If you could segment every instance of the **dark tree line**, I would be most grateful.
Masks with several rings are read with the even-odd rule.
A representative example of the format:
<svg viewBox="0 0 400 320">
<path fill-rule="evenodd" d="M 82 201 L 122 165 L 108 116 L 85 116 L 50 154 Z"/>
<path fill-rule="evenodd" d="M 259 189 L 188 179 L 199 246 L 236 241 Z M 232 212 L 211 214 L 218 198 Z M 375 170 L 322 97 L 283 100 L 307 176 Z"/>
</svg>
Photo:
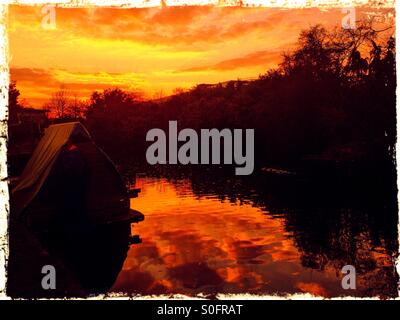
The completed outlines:
<svg viewBox="0 0 400 320">
<path fill-rule="evenodd" d="M 282 61 L 278 68 L 270 70 L 253 81 L 231 81 L 214 85 L 200 84 L 187 91 L 178 91 L 172 96 L 156 100 L 144 101 L 139 94 L 134 94 L 115 88 L 93 93 L 89 101 L 85 103 L 85 122 L 96 141 L 118 162 L 129 161 L 145 162 L 145 151 L 148 145 L 145 139 L 147 131 L 153 128 L 167 129 L 169 120 L 177 120 L 179 129 L 187 127 L 197 130 L 204 128 L 254 128 L 256 139 L 256 166 L 266 166 L 296 167 L 305 159 L 329 159 L 333 161 L 357 161 L 376 165 L 385 161 L 392 161 L 396 137 L 395 80 L 395 41 L 393 37 L 383 39 L 384 30 L 375 30 L 371 24 L 361 23 L 356 30 L 335 29 L 328 31 L 319 24 L 303 31 L 299 36 L 297 48 L 291 52 L 283 54 Z"/>
<path fill-rule="evenodd" d="M 395 48 L 394 37 L 380 41 L 380 30 L 374 30 L 369 24 L 361 24 L 356 30 L 327 30 L 318 24 L 300 34 L 297 48 L 292 52 L 284 54 L 279 68 L 269 71 L 254 81 L 231 81 L 214 85 L 201 84 L 186 92 L 180 92 L 170 97 L 158 100 L 144 101 L 119 89 L 113 89 L 93 93 L 89 103 L 86 118 L 88 127 L 100 145 L 118 159 L 136 159 L 143 162 L 146 148 L 145 135 L 149 129 L 157 127 L 166 129 L 169 120 L 177 120 L 179 128 L 255 128 L 257 166 L 268 165 L 293 166 L 306 157 L 316 156 L 340 160 L 345 159 L 374 161 L 392 157 L 396 138 L 395 113 Z"/>
</svg>

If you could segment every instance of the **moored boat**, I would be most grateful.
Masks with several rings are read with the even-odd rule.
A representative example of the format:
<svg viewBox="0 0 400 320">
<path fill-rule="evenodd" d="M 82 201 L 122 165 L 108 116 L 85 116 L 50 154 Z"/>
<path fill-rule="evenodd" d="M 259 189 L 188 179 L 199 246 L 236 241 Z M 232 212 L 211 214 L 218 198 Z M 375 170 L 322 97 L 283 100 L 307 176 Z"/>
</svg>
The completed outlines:
<svg viewBox="0 0 400 320">
<path fill-rule="evenodd" d="M 112 161 L 94 142 L 85 127 L 78 122 L 49 125 L 36 148 L 11 193 L 11 216 L 23 221 L 33 228 L 44 229 L 56 226 L 64 228 L 80 228 L 80 226 L 106 224 L 117 222 L 138 222 L 144 219 L 143 214 L 130 208 L 130 198 L 137 196 L 139 189 L 128 189 Z"/>
</svg>

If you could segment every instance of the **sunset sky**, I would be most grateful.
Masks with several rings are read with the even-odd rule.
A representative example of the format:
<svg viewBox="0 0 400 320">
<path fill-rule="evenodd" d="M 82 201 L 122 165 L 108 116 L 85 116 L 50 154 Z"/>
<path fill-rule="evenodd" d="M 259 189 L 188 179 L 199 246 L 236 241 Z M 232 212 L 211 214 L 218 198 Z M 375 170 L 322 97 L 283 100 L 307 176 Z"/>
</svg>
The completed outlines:
<svg viewBox="0 0 400 320">
<path fill-rule="evenodd" d="M 215 83 L 228 80 L 253 78 L 278 65 L 282 53 L 293 47 L 301 30 L 318 23 L 331 27 L 340 25 L 344 15 L 339 8 L 322 11 L 318 9 L 294 9 L 286 10 L 266 8 L 216 7 L 177 7 L 142 9 L 116 9 L 105 8 L 75 9 L 56 9 L 56 30 L 47 30 L 42 27 L 41 7 L 9 6 L 9 34 L 11 79 L 16 81 L 24 104 L 39 108 L 48 100 L 51 94 L 62 87 L 83 98 L 88 98 L 93 91 L 117 86 L 126 90 L 143 92 L 147 98 L 171 94 L 174 88 L 189 88 L 200 83 Z"/>
</svg>

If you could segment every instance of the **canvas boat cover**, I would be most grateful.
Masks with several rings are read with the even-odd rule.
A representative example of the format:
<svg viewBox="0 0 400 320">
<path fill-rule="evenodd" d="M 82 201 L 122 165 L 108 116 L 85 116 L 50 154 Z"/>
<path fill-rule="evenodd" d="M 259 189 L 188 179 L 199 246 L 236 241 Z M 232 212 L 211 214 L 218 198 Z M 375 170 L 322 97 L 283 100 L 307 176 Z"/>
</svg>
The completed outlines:
<svg viewBox="0 0 400 320">
<path fill-rule="evenodd" d="M 84 126 L 78 122 L 70 122 L 72 123 L 67 123 L 52 125 L 47 128 L 44 135 L 33 153 L 22 174 L 17 185 L 12 191 L 12 195 L 14 203 L 14 214 L 18 217 L 21 213 L 37 195 L 47 178 L 57 159 L 63 147 L 73 135 L 85 136 L 90 139 L 90 135 Z"/>
</svg>

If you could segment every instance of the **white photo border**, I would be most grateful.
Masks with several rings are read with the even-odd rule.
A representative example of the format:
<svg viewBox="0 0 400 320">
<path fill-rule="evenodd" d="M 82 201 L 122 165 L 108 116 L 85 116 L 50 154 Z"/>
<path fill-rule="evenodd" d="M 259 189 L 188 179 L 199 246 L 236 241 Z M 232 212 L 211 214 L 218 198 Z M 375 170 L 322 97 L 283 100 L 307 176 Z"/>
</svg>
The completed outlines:
<svg viewBox="0 0 400 320">
<path fill-rule="evenodd" d="M 395 8 L 396 12 L 400 5 L 399 1 L 390 0 L 338 0 L 1 0 L 0 9 L 0 299 L 11 299 L 6 295 L 8 250 L 8 229 L 9 207 L 9 197 L 7 177 L 7 135 L 8 108 L 9 66 L 8 35 L 7 31 L 8 21 L 8 5 L 39 5 L 52 4 L 58 7 L 103 7 L 138 8 L 168 6 L 197 5 L 228 6 L 263 7 L 288 8 L 311 8 L 315 7 L 326 8 L 340 8 L 366 6 L 381 8 Z M 219 294 L 217 298 L 222 300 L 227 299 L 249 299 L 324 299 L 310 294 L 278 295 L 256 295 L 243 293 L 238 295 Z M 129 297 L 118 294 L 111 294 L 89 298 L 123 299 L 185 299 L 190 297 L 182 295 L 141 296 Z M 400 56 L 396 41 L 396 70 L 399 70 Z M 396 159 L 400 159 L 400 142 L 396 140 Z M 400 250 L 396 262 L 396 272 L 400 275 Z M 396 14 L 396 39 L 400 39 L 400 32 L 397 27 L 398 18 Z M 400 219 L 398 219 L 398 240 L 400 244 Z M 366 299 L 366 298 L 345 297 L 332 299 Z M 396 97 L 400 94 L 399 85 L 396 89 Z M 399 190 L 400 179 L 397 173 L 397 185 Z M 400 120 L 397 116 L 397 128 L 400 128 Z M 399 112 L 398 103 L 396 98 L 396 111 Z M 397 84 L 400 80 L 399 71 L 397 75 Z M 400 297 L 400 282 L 397 289 Z M 376 297 L 367 299 L 379 299 Z M 201 299 L 205 297 L 197 296 Z M 398 191 L 398 200 L 400 192 Z M 400 300 L 399 296 L 396 300 Z"/>
</svg>

